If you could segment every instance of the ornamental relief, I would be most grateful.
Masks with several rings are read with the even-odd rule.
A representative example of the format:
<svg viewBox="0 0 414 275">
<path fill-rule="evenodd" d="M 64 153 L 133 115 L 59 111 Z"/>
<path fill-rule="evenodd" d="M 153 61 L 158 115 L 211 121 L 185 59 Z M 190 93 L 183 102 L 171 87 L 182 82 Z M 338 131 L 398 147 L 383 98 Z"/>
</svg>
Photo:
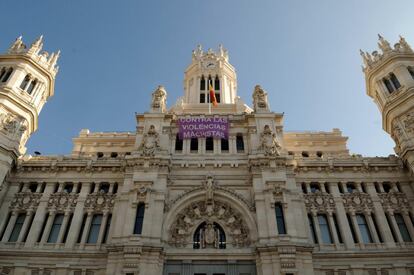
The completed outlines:
<svg viewBox="0 0 414 275">
<path fill-rule="evenodd" d="M 142 151 L 141 155 L 144 156 L 151 157 L 149 156 L 154 156 L 156 151 L 160 148 L 159 141 L 159 135 L 155 129 L 155 125 L 151 125 L 148 131 L 143 137 L 142 141 L 138 149 Z"/>
<path fill-rule="evenodd" d="M 114 206 L 116 194 L 100 193 L 91 193 L 93 194 L 88 194 L 88 195 L 85 201 L 85 209 L 99 212 L 105 210 L 112 210 L 113 206 Z"/>
<path fill-rule="evenodd" d="M 396 211 L 400 211 L 409 210 L 409 203 L 407 198 L 405 194 L 401 193 L 392 192 L 390 193 L 379 193 L 378 196 L 384 209 Z"/>
<path fill-rule="evenodd" d="M 27 129 L 27 125 L 26 121 L 22 118 L 17 116 L 10 113 L 0 113 L 0 131 L 10 138 L 14 138 L 19 139 L 23 136 Z M 6 112 L 8 111 L 4 110 L 2 110 Z"/>
<path fill-rule="evenodd" d="M 48 202 L 48 208 L 52 208 L 59 211 L 69 210 L 73 210 L 76 206 L 78 197 L 78 194 L 74 193 L 60 192 L 59 193 L 55 193 L 50 195 Z"/>
<path fill-rule="evenodd" d="M 21 192 L 20 193 L 16 193 L 11 203 L 11 207 L 12 209 L 21 210 L 26 210 L 31 208 L 35 208 L 39 205 L 40 199 L 42 195 L 41 193 Z"/>
<path fill-rule="evenodd" d="M 319 212 L 334 211 L 335 209 L 335 202 L 332 195 L 328 193 L 324 193 L 320 192 L 316 193 L 304 194 L 305 204 L 308 212 L 315 211 Z"/>
<path fill-rule="evenodd" d="M 346 210 L 351 211 L 362 212 L 366 210 L 372 210 L 373 208 L 373 203 L 371 198 L 369 194 L 358 192 L 354 192 L 352 193 L 342 194 L 343 203 Z"/>
<path fill-rule="evenodd" d="M 204 200 L 202 201 L 194 202 L 177 214 L 176 218 L 170 229 L 170 233 L 169 244 L 179 247 L 185 247 L 188 245 L 192 244 L 193 233 L 197 226 L 204 222 L 211 225 L 214 221 L 222 226 L 228 239 L 227 243 L 231 243 L 234 247 L 247 247 L 250 243 L 250 237 L 249 230 L 241 214 L 227 203 L 215 200 L 210 203 Z"/>
<path fill-rule="evenodd" d="M 275 133 L 273 133 L 269 126 L 265 125 L 264 129 L 260 136 L 260 149 L 264 151 L 265 156 L 279 156 L 280 154 L 281 147 Z"/>
</svg>

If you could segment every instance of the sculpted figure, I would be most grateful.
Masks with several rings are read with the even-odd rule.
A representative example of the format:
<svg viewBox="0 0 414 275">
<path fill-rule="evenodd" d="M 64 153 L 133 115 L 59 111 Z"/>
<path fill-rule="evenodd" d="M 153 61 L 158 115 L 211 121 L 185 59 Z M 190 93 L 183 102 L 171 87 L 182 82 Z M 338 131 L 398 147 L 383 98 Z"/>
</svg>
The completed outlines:
<svg viewBox="0 0 414 275">
<path fill-rule="evenodd" d="M 166 108 L 166 98 L 167 94 L 164 87 L 162 86 L 158 86 L 156 90 L 153 92 L 152 97 L 152 102 L 151 106 L 153 109 L 157 109 L 162 112 L 165 112 Z"/>
<path fill-rule="evenodd" d="M 212 176 L 210 174 L 207 178 L 205 185 L 206 193 L 206 199 L 207 201 L 211 201 L 213 200 L 214 192 L 214 181 Z"/>
<path fill-rule="evenodd" d="M 205 226 L 202 232 L 202 246 L 203 248 L 210 247 L 218 248 L 218 231 L 213 225 L 211 222 L 208 222 Z"/>
<path fill-rule="evenodd" d="M 153 156 L 158 148 L 159 148 L 159 136 L 155 129 L 155 125 L 151 125 L 149 130 L 147 134 L 144 134 L 142 141 L 139 147 L 140 150 L 142 150 L 142 155 L 145 156 Z"/>
<path fill-rule="evenodd" d="M 253 100 L 254 110 L 257 111 L 260 109 L 265 109 L 267 110 L 268 108 L 267 93 L 262 89 L 260 85 L 256 85 L 254 89 L 253 96 Z"/>
<path fill-rule="evenodd" d="M 273 133 L 268 125 L 266 125 L 261 135 L 261 143 L 260 148 L 264 151 L 265 155 L 270 156 L 279 156 L 281 147 L 279 143 L 275 134 Z"/>
</svg>

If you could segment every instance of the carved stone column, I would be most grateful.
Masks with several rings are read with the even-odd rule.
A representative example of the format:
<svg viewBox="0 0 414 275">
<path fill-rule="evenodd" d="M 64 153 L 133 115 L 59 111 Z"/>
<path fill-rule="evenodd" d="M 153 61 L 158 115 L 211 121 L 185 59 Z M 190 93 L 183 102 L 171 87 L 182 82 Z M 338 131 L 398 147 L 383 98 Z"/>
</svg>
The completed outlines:
<svg viewBox="0 0 414 275">
<path fill-rule="evenodd" d="M 82 236 L 80 244 L 80 248 L 83 249 L 87 240 L 88 235 L 91 224 L 93 213 L 90 211 L 88 211 L 87 216 L 87 218 L 83 229 Z"/>
<path fill-rule="evenodd" d="M 316 235 L 317 236 L 317 240 L 319 244 L 319 245 L 323 245 L 323 241 L 322 236 L 319 225 L 318 217 L 317 216 L 317 212 L 315 211 L 313 211 L 311 212 L 314 226 Z"/>
<path fill-rule="evenodd" d="M 68 223 L 70 216 L 70 211 L 65 211 L 64 216 L 60 230 L 58 236 L 57 241 L 55 247 L 59 247 L 60 243 L 62 243 L 64 235 L 66 231 L 67 225 L 68 227 Z"/>
<path fill-rule="evenodd" d="M 409 232 L 411 239 L 412 240 L 414 240 L 414 228 L 408 211 L 404 211 L 402 215 L 405 223 Z"/>
<path fill-rule="evenodd" d="M 53 210 L 50 210 L 49 213 L 46 224 L 40 243 L 42 245 L 47 242 L 51 228 L 53 224 L 56 214 L 57 213 Z"/>
<path fill-rule="evenodd" d="M 333 238 L 334 242 L 336 246 L 339 246 L 340 244 L 336 228 L 335 223 L 333 219 L 333 215 L 332 211 L 328 211 L 328 219 L 329 225 Z"/>
<path fill-rule="evenodd" d="M 26 212 L 26 216 L 17 241 L 19 243 L 23 241 L 24 236 L 26 236 L 26 232 L 27 232 L 30 221 L 31 221 L 34 214 L 33 210 L 31 209 L 30 209 Z"/>
<path fill-rule="evenodd" d="M 365 246 L 363 240 L 361 233 L 359 229 L 358 223 L 357 221 L 355 212 L 350 212 L 351 220 L 353 228 L 357 238 L 357 242 L 358 242 L 361 248 L 363 248 Z"/>
<path fill-rule="evenodd" d="M 394 213 L 391 211 L 387 211 L 386 215 L 387 215 L 389 221 L 390 221 L 392 229 L 396 236 L 399 243 L 403 243 L 404 242 L 403 240 L 397 224 L 395 220 Z"/>
<path fill-rule="evenodd" d="M 380 243 L 378 236 L 378 233 L 372 219 L 371 213 L 370 211 L 366 211 L 364 214 L 366 220 L 374 242 L 376 243 Z"/>
<path fill-rule="evenodd" d="M 108 211 L 103 211 L 103 215 L 102 220 L 100 227 L 99 233 L 96 245 L 97 247 L 101 247 L 100 246 L 104 237 L 106 226 L 108 219 Z"/>
<path fill-rule="evenodd" d="M 9 222 L 4 233 L 2 240 L 2 242 L 8 242 L 9 239 L 15 224 L 17 219 L 18 213 L 17 211 L 13 211 L 9 220 Z"/>
</svg>

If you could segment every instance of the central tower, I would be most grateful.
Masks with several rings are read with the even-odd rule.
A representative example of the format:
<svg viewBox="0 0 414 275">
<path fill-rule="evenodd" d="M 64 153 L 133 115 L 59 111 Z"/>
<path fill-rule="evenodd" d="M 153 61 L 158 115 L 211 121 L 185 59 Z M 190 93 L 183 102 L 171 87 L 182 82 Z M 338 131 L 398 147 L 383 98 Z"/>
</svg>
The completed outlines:
<svg viewBox="0 0 414 275">
<path fill-rule="evenodd" d="M 228 51 L 220 45 L 217 52 L 211 49 L 204 51 L 200 45 L 192 52 L 192 61 L 185 71 L 184 82 L 184 95 L 173 108 L 176 113 L 221 113 L 248 112 L 252 110 L 243 103 L 237 95 L 237 77 L 235 69 L 229 62 L 229 58 Z M 214 92 L 218 104 L 215 108 L 210 108 L 210 86 Z"/>
</svg>

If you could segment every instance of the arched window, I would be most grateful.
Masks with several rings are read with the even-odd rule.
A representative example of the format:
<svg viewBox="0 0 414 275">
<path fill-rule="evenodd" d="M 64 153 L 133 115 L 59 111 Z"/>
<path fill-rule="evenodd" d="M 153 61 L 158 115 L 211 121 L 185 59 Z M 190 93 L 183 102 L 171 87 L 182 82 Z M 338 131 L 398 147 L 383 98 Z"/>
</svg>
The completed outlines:
<svg viewBox="0 0 414 275">
<path fill-rule="evenodd" d="M 31 81 L 27 90 L 27 93 L 30 94 L 32 93 L 37 84 L 37 80 L 32 80 L 34 81 Z"/>
<path fill-rule="evenodd" d="M 137 207 L 136 217 L 135 222 L 133 234 L 141 234 L 142 232 L 143 223 L 145 211 L 145 204 L 143 203 L 139 203 Z"/>
<path fill-rule="evenodd" d="M 177 133 L 175 141 L 175 151 L 182 151 L 183 149 L 183 140 L 181 139 L 180 138 L 178 133 Z"/>
<path fill-rule="evenodd" d="M 226 247 L 226 238 L 225 233 L 221 226 L 215 222 L 211 224 L 207 224 L 206 222 L 202 222 L 197 228 L 193 236 L 193 248 L 196 249 L 206 248 L 211 247 L 221 249 L 225 249 Z M 212 243 L 208 243 L 210 242 L 206 239 L 206 235 L 207 235 L 209 230 L 213 230 L 214 234 L 214 242 Z"/>
<path fill-rule="evenodd" d="M 200 90 L 204 91 L 205 89 L 206 91 L 206 84 L 204 76 L 201 76 L 200 85 Z"/>
<path fill-rule="evenodd" d="M 13 71 L 13 68 L 9 68 L 7 71 L 7 72 L 1 81 L 1 82 L 5 82 L 8 81 Z"/>
<path fill-rule="evenodd" d="M 30 75 L 26 75 L 20 86 L 21 89 L 25 90 L 27 86 L 30 81 Z"/>
</svg>

